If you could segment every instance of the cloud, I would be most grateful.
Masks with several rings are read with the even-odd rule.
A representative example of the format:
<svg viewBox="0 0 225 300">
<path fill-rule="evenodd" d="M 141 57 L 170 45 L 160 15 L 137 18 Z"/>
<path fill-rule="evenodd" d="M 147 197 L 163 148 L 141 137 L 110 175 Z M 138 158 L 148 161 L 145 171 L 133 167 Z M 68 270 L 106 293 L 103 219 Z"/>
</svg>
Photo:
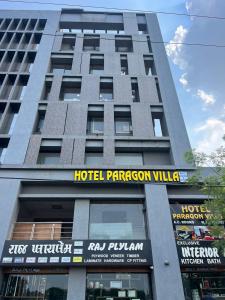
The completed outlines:
<svg viewBox="0 0 225 300">
<path fill-rule="evenodd" d="M 184 87 L 187 87 L 188 84 L 188 80 L 186 79 L 187 73 L 183 73 L 180 78 L 179 81 Z"/>
<path fill-rule="evenodd" d="M 198 89 L 197 92 L 196 96 L 197 96 L 203 101 L 205 105 L 211 105 L 215 103 L 216 101 L 215 97 L 211 94 L 207 94 L 204 90 Z"/>
<path fill-rule="evenodd" d="M 185 6 L 188 13 L 190 13 L 190 11 L 193 5 L 192 1 L 187 0 L 185 3 Z"/>
<path fill-rule="evenodd" d="M 166 51 L 168 56 L 171 57 L 172 60 L 174 64 L 178 65 L 180 69 L 185 69 L 185 68 L 187 64 L 185 60 L 183 59 L 182 54 L 183 45 L 182 44 L 184 41 L 187 35 L 188 31 L 188 29 L 184 28 L 183 25 L 179 25 L 176 30 L 174 36 L 166 46 Z"/>
<path fill-rule="evenodd" d="M 199 135 L 199 141 L 197 144 L 196 150 L 201 152 L 210 153 L 224 144 L 222 137 L 224 136 L 225 128 L 225 121 L 219 119 L 213 118 L 208 118 L 204 124 L 200 126 L 195 128 L 195 132 Z"/>
<path fill-rule="evenodd" d="M 187 73 L 183 73 L 179 79 L 179 81 L 183 87 L 186 91 L 186 92 L 190 92 L 191 90 L 189 87 L 189 82 L 186 77 L 187 77 Z"/>
</svg>

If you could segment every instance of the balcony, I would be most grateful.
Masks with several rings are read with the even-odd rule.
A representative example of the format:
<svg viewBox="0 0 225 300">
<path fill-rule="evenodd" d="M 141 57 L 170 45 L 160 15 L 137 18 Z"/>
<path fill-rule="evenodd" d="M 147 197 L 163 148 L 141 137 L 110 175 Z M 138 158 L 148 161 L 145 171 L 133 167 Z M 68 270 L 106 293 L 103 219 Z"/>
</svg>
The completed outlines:
<svg viewBox="0 0 225 300">
<path fill-rule="evenodd" d="M 12 233 L 11 240 L 54 240 L 71 239 L 72 237 L 72 231 L 73 223 L 71 222 L 53 222 L 55 223 L 49 222 L 16 222 Z"/>
</svg>

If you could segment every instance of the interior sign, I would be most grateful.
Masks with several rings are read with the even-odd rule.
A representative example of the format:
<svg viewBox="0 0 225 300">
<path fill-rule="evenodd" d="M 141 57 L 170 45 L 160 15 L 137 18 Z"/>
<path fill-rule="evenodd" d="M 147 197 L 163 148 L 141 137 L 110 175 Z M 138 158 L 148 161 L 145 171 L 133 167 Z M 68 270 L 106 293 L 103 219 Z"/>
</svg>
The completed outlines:
<svg viewBox="0 0 225 300">
<path fill-rule="evenodd" d="M 149 182 L 158 183 L 175 183 L 179 182 L 181 183 L 187 181 L 187 172 L 180 171 L 174 170 L 170 171 L 160 170 L 113 170 L 106 169 L 108 170 L 86 169 L 80 169 L 74 171 L 74 182 L 104 182 L 139 183 L 151 183 Z"/>
<path fill-rule="evenodd" d="M 191 266 L 189 265 L 198 266 L 221 265 L 225 266 L 225 260 L 224 253 L 221 253 L 218 248 L 215 247 L 212 242 L 200 241 L 177 241 L 177 245 L 178 255 L 180 260 L 180 264 L 183 266 Z"/>
<path fill-rule="evenodd" d="M 54 241 L 50 240 L 46 241 L 33 241 L 29 240 L 21 241 L 9 241 L 8 239 L 5 243 L 1 260 L 1 265 L 8 266 L 38 266 L 43 265 L 72 266 L 95 265 L 145 265 L 149 266 L 152 265 L 150 242 L 147 240 L 134 240 L 130 241 L 116 240 L 72 240 Z"/>
</svg>

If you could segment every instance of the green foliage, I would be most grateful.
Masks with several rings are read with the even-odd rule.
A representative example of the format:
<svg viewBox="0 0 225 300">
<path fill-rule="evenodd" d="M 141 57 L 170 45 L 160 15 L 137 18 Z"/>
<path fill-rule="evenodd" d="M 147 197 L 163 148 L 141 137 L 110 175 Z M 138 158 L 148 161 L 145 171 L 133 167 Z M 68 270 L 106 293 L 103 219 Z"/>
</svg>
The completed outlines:
<svg viewBox="0 0 225 300">
<path fill-rule="evenodd" d="M 191 164 L 196 166 L 196 171 L 189 179 L 187 183 L 190 185 L 196 186 L 205 194 L 207 199 L 204 204 L 211 212 L 214 218 L 207 220 L 207 225 L 212 227 L 212 231 L 213 236 L 223 238 L 214 242 L 215 246 L 222 250 L 225 249 L 225 230 L 224 226 L 225 216 L 225 147 L 222 146 L 215 151 L 209 154 L 201 153 L 194 150 L 190 152 L 186 153 L 185 157 L 187 162 Z M 212 167 L 210 176 L 205 176 L 203 175 L 205 167 Z"/>
</svg>

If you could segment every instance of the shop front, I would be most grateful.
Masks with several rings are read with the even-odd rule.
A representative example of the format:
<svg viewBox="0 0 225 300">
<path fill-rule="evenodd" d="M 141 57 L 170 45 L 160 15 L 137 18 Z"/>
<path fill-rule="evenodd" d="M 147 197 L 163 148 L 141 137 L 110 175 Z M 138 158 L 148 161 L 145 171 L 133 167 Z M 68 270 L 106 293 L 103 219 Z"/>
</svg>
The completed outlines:
<svg viewBox="0 0 225 300">
<path fill-rule="evenodd" d="M 99 273 L 87 273 L 87 279 L 86 300 L 152 300 L 150 285 L 150 277 L 148 273 L 129 272 L 129 269 L 125 272 L 121 272 Z"/>
<path fill-rule="evenodd" d="M 185 297 L 186 300 L 196 300 L 205 299 L 211 300 L 225 300 L 225 269 L 213 268 L 184 268 L 182 271 L 182 277 L 184 289 Z"/>
<path fill-rule="evenodd" d="M 67 300 L 68 276 L 68 271 L 61 269 L 56 270 L 29 268 L 11 268 L 6 270 L 5 269 L 1 293 L 2 299 L 15 300 L 13 299 L 26 300 L 28 299 L 33 300 Z"/>
<path fill-rule="evenodd" d="M 191 204 L 171 204 L 171 211 L 177 247 L 178 255 L 180 262 L 185 298 L 187 300 L 225 300 L 225 259 L 224 252 L 217 248 L 214 243 L 215 240 L 224 239 L 224 236 L 214 236 L 211 232 L 211 227 L 208 226 L 207 219 L 211 218 L 212 216 L 209 210 L 201 204 Z M 224 225 L 221 221 L 221 226 L 225 226 Z"/>
</svg>

